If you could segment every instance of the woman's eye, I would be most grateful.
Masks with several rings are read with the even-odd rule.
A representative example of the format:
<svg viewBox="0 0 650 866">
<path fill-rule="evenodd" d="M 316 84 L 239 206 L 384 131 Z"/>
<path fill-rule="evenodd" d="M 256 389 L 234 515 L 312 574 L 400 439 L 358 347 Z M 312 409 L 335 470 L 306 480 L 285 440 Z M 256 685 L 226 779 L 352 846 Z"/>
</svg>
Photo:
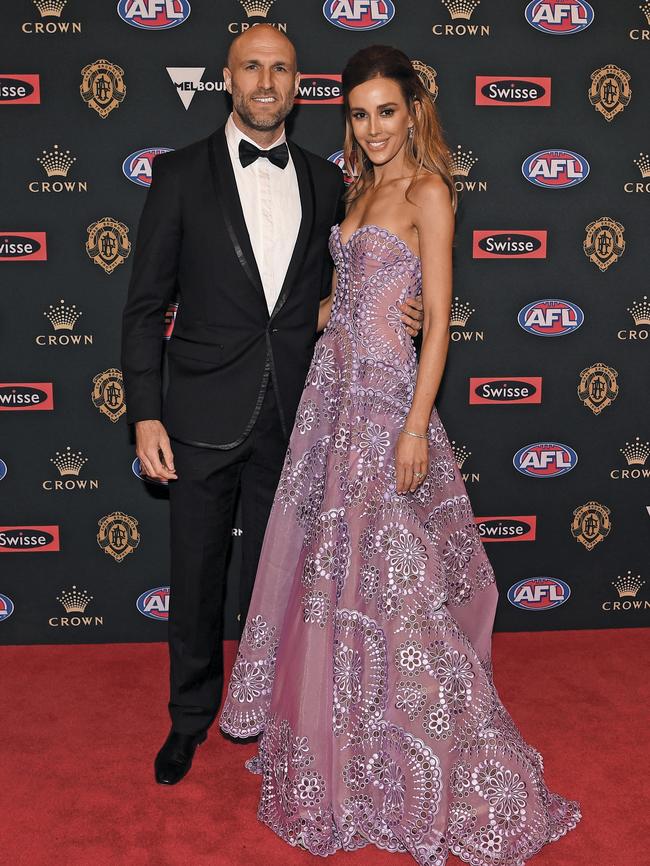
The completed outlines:
<svg viewBox="0 0 650 866">
<path fill-rule="evenodd" d="M 365 115 L 365 113 L 361 112 L 357 112 L 352 114 L 354 119 L 358 120 L 362 119 Z"/>
<path fill-rule="evenodd" d="M 381 113 L 385 116 L 391 116 L 394 114 L 394 110 L 392 109 L 386 109 Z"/>
</svg>

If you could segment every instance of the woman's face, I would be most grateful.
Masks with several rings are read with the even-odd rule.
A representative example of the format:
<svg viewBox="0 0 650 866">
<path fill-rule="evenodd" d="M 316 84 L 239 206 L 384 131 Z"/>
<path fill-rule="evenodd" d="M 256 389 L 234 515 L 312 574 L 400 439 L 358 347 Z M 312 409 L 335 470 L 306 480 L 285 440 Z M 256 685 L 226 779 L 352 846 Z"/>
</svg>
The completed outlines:
<svg viewBox="0 0 650 866">
<path fill-rule="evenodd" d="M 385 78 L 373 78 L 353 88 L 349 95 L 349 106 L 352 129 L 356 140 L 367 156 L 375 166 L 384 165 L 391 161 L 403 148 L 408 136 L 409 127 L 413 126 L 413 120 L 410 115 L 400 87 L 394 80 Z"/>
</svg>

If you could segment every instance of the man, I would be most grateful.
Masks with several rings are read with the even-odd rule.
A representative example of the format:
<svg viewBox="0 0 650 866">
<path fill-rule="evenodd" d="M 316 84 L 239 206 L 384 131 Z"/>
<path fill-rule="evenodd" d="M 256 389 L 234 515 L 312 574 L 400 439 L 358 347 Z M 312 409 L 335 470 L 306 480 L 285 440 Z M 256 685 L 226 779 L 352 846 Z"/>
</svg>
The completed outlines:
<svg viewBox="0 0 650 866">
<path fill-rule="evenodd" d="M 241 623 L 245 621 L 263 537 L 314 344 L 320 302 L 330 294 L 331 266 L 326 245 L 331 225 L 342 218 L 343 177 L 337 166 L 286 141 L 283 122 L 292 109 L 299 82 L 295 50 L 289 39 L 269 25 L 259 25 L 238 36 L 231 45 L 223 76 L 234 106 L 228 122 L 206 139 L 155 158 L 151 185 L 139 225 L 132 277 L 123 318 L 122 360 L 129 423 L 135 423 L 136 451 L 146 475 L 169 483 L 171 522 L 171 592 L 169 620 L 171 732 L 155 760 L 155 779 L 162 784 L 175 784 L 184 777 L 219 708 L 223 683 L 222 635 L 226 563 L 237 496 L 241 495 L 244 538 L 239 604 Z M 162 331 L 166 308 L 178 292 L 180 305 L 168 353 L 169 382 L 163 405 L 161 389 Z M 422 315 L 412 308 L 405 321 L 415 333 Z"/>
</svg>

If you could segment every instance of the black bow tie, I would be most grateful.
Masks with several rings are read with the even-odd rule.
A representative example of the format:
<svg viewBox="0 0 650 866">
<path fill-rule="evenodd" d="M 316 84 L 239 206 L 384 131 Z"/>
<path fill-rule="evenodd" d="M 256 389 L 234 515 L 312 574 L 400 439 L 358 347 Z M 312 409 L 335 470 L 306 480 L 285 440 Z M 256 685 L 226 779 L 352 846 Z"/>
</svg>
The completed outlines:
<svg viewBox="0 0 650 866">
<path fill-rule="evenodd" d="M 280 168 L 284 169 L 288 163 L 289 155 L 287 144 L 285 143 L 280 144 L 268 150 L 261 150 L 245 139 L 241 139 L 239 145 L 239 158 L 241 163 L 244 168 L 256 161 L 260 157 L 267 158 L 271 163 Z"/>
</svg>

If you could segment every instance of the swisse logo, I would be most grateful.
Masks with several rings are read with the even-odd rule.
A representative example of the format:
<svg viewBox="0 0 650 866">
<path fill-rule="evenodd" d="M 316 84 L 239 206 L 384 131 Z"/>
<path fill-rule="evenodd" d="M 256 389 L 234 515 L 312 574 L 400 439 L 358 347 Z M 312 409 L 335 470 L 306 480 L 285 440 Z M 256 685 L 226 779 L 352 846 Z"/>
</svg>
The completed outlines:
<svg viewBox="0 0 650 866">
<path fill-rule="evenodd" d="M 168 486 L 168 481 L 160 481 L 144 474 L 141 463 L 139 458 L 136 457 L 131 465 L 132 471 L 135 476 L 141 480 L 149 483 Z"/>
<path fill-rule="evenodd" d="M 152 589 L 146 591 L 139 596 L 136 602 L 136 607 L 140 613 L 149 618 L 161 621 L 168 621 L 170 589 L 168 586 L 163 586 Z"/>
<path fill-rule="evenodd" d="M 170 340 L 174 330 L 179 304 L 178 302 L 172 302 L 168 307 L 165 314 L 165 319 L 163 336 L 163 340 Z"/>
<path fill-rule="evenodd" d="M 0 553 L 60 551 L 59 529 L 58 525 L 47 525 L 45 526 L 0 526 Z"/>
<path fill-rule="evenodd" d="M 0 411 L 49 410 L 54 409 L 53 392 L 53 383 L 0 383 Z"/>
<path fill-rule="evenodd" d="M 584 0 L 533 0 L 525 7 L 525 17 L 529 24 L 537 30 L 554 35 L 571 35 L 587 28 L 592 22 L 594 18 L 594 9 Z"/>
<path fill-rule="evenodd" d="M 158 147 L 142 149 L 132 153 L 123 161 L 122 168 L 123 174 L 127 179 L 140 186 L 147 188 L 151 185 L 152 175 L 152 165 L 153 161 L 158 155 L 172 151 L 172 148 Z"/>
<path fill-rule="evenodd" d="M 536 515 L 526 516 L 508 516 L 474 517 L 482 542 L 502 542 L 525 541 L 534 541 L 536 536 Z"/>
<path fill-rule="evenodd" d="M 531 477 L 540 478 L 550 478 L 566 474 L 574 468 L 578 461 L 577 453 L 569 446 L 553 442 L 536 442 L 523 447 L 517 451 L 513 458 L 513 466 L 521 473 Z"/>
<path fill-rule="evenodd" d="M 473 258 L 479 259 L 546 258 L 547 250 L 547 230 L 473 230 Z"/>
<path fill-rule="evenodd" d="M 513 377 L 507 378 L 485 377 L 470 377 L 469 392 L 469 404 L 480 404 L 542 403 L 542 377 L 532 377 Z"/>
<path fill-rule="evenodd" d="M 529 333 L 542 336 L 561 336 L 571 333 L 581 326 L 584 320 L 584 314 L 581 308 L 572 302 L 560 299 L 544 299 L 532 302 L 521 309 L 518 314 L 517 320 L 522 329 Z"/>
<path fill-rule="evenodd" d="M 566 188 L 575 186 L 585 180 L 589 173 L 590 167 L 586 159 L 580 155 L 569 150 L 550 149 L 538 151 L 526 158 L 522 164 L 522 173 L 529 182 L 540 187 L 555 188 Z"/>
<path fill-rule="evenodd" d="M 0 105 L 31 104 L 40 104 L 40 79 L 38 74 L 4 74 L 0 73 Z"/>
<path fill-rule="evenodd" d="M 11 598 L 1 593 L 0 594 L 0 622 L 2 622 L 10 617 L 14 611 L 14 604 Z"/>
<path fill-rule="evenodd" d="M 186 21 L 190 17 L 191 9 L 188 0 L 120 0 L 117 7 L 117 11 L 121 19 L 132 26 L 142 29 L 151 30 L 169 29 L 178 26 Z"/>
<path fill-rule="evenodd" d="M 46 232 L 0 232 L 0 261 L 43 261 L 47 259 Z"/>
<path fill-rule="evenodd" d="M 520 581 L 509 588 L 507 595 L 508 599 L 513 606 L 526 610 L 539 611 L 549 610 L 565 603 L 570 596 L 571 590 L 568 584 L 561 580 L 548 577 L 532 577 Z"/>
<path fill-rule="evenodd" d="M 295 104 L 342 104 L 343 100 L 340 74 L 320 74 L 316 75 L 301 75 L 298 94 L 295 100 Z"/>
<path fill-rule="evenodd" d="M 323 13 L 326 19 L 332 24 L 345 30 L 373 30 L 384 26 L 392 20 L 395 14 L 395 6 L 392 0 L 326 0 L 323 6 Z"/>
<path fill-rule="evenodd" d="M 547 107 L 551 105 L 551 77 L 514 78 L 510 77 L 477 75 L 475 79 L 475 104 L 489 106 L 530 106 Z"/>
</svg>

